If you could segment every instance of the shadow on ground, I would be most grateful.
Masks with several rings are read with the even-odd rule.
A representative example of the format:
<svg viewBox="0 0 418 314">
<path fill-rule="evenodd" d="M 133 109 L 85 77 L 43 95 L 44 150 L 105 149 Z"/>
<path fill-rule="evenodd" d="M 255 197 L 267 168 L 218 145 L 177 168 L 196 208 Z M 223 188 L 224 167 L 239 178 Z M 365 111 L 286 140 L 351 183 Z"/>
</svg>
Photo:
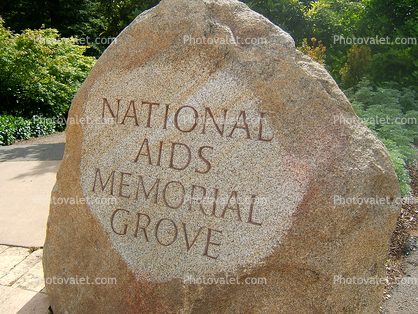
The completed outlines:
<svg viewBox="0 0 418 314">
<path fill-rule="evenodd" d="M 54 144 L 29 145 L 15 146 L 0 147 L 0 162 L 4 162 L 6 161 L 10 162 L 19 161 L 37 161 L 58 160 L 62 160 L 65 146 L 65 143 L 58 143 Z"/>
</svg>

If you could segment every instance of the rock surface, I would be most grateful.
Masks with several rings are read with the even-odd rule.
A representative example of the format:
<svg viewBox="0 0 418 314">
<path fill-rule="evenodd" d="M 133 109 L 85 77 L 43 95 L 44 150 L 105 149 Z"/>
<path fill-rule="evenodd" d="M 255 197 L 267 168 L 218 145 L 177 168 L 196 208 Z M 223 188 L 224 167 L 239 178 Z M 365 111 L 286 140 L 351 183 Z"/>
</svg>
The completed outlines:
<svg viewBox="0 0 418 314">
<path fill-rule="evenodd" d="M 385 276 L 384 264 L 399 208 L 391 202 L 400 195 L 396 176 L 387 150 L 363 124 L 350 123 L 356 116 L 347 99 L 324 68 L 297 51 L 290 36 L 238 0 L 163 0 L 158 6 L 139 15 L 106 50 L 73 100 L 70 112 L 65 153 L 52 196 L 61 201 L 51 205 L 44 254 L 44 267 L 48 296 L 55 313 L 377 313 L 384 286 L 343 284 L 334 278 Z M 75 284 L 47 284 L 54 278 L 62 280 L 79 279 Z M 354 199 L 364 204 L 340 204 Z M 384 204 L 374 204 L 377 197 L 387 200 Z M 88 276 L 91 284 L 79 283 Z M 258 284 L 244 284 L 251 281 L 258 277 Z M 213 284 L 197 284 L 201 279 Z"/>
</svg>

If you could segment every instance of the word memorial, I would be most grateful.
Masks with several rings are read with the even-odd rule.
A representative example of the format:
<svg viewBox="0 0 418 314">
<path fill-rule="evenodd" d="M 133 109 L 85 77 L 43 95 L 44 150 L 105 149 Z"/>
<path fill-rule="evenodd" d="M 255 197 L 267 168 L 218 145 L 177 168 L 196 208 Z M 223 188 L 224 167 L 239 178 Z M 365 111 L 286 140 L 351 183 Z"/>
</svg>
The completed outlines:
<svg viewBox="0 0 418 314">
<path fill-rule="evenodd" d="M 73 99 L 68 117 L 65 152 L 50 199 L 73 200 L 101 200 L 97 202 L 51 202 L 43 260 L 45 278 L 116 278 L 113 284 L 57 284 L 47 280 L 46 289 L 53 313 L 227 313 L 378 313 L 384 286 L 376 285 L 332 285 L 335 273 L 350 277 L 383 277 L 390 239 L 401 206 L 395 202 L 388 204 L 354 203 L 334 204 L 333 197 L 367 199 L 376 197 L 395 200 L 400 197 L 399 184 L 387 149 L 364 124 L 335 123 L 334 116 L 349 121 L 358 119 L 346 97 L 324 67 L 298 51 L 291 36 L 239 0 L 166 0 L 136 17 L 106 49 Z M 252 284 L 184 283 L 185 276 L 192 278 L 239 278 L 242 283 L 262 278 Z M 226 44 L 189 45 L 183 38 L 225 38 Z M 250 40 L 245 44 L 238 43 L 237 38 L 264 38 L 263 42 Z"/>
</svg>

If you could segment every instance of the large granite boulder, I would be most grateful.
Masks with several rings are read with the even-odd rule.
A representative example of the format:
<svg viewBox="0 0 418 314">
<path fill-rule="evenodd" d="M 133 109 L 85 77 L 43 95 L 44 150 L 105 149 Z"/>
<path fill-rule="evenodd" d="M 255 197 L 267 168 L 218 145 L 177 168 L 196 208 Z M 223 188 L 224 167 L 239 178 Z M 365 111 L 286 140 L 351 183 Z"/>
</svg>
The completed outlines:
<svg viewBox="0 0 418 314">
<path fill-rule="evenodd" d="M 383 284 L 350 284 L 345 278 L 385 278 L 384 264 L 399 208 L 391 202 L 400 195 L 398 183 L 387 149 L 364 125 L 346 123 L 357 118 L 347 99 L 324 68 L 296 50 L 294 41 L 288 34 L 240 2 L 233 0 L 163 0 L 158 6 L 141 14 L 121 33 L 100 58 L 74 99 L 70 111 L 65 154 L 52 195 L 57 201 L 51 206 L 44 252 L 44 267 L 48 296 L 55 313 L 377 313 L 383 293 Z"/>
</svg>

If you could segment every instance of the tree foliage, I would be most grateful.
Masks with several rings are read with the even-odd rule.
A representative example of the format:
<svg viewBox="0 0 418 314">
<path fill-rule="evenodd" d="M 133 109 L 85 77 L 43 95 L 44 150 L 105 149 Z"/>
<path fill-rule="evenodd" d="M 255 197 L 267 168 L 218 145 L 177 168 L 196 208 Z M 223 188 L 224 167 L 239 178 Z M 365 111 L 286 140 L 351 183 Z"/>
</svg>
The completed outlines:
<svg viewBox="0 0 418 314">
<path fill-rule="evenodd" d="M 354 45 L 336 40 L 338 38 L 383 38 L 390 37 L 390 44 L 380 44 L 368 45 L 370 52 L 370 62 L 363 62 L 364 69 L 357 68 L 357 72 L 362 73 L 368 77 L 374 85 L 381 86 L 387 81 L 395 81 L 404 87 L 413 86 L 418 90 L 418 44 L 412 42 L 404 44 L 396 44 L 395 39 L 418 39 L 418 5 L 416 0 L 328 0 L 306 1 L 282 0 L 270 0 L 268 1 L 244 1 L 252 8 L 263 14 L 293 36 L 298 46 L 302 46 L 305 38 L 315 38 L 326 47 L 325 63 L 328 70 L 340 84 L 343 79 L 342 75 L 350 74 L 349 68 L 353 54 L 350 50 Z M 343 86 L 355 87 L 358 80 L 345 77 Z M 360 52 L 366 52 L 359 46 Z M 361 66 L 360 62 L 357 66 Z"/>
<path fill-rule="evenodd" d="M 284 0 L 243 0 L 247 5 L 254 10 L 262 14 L 274 23 L 290 33 L 296 40 L 299 45 L 301 45 L 303 38 L 312 37 L 310 33 L 310 23 L 306 18 L 306 14 L 311 6 L 312 1 Z"/>
<path fill-rule="evenodd" d="M 128 25 L 135 17 L 143 11 L 157 4 L 160 0 L 128 0 L 124 1 L 104 0 L 95 1 L 91 0 L 34 0 L 32 1 L 22 0 L 16 1 L 5 1 L 0 4 L 0 13 L 6 25 L 16 32 L 21 32 L 28 28 L 33 29 L 38 29 L 42 27 L 57 29 L 63 37 L 70 37 L 87 38 L 91 39 L 87 53 L 99 57 L 108 44 L 102 44 L 102 41 L 97 39 L 116 37 L 122 29 Z"/>
<path fill-rule="evenodd" d="M 411 191 L 409 184 L 410 180 L 408 170 L 404 167 L 409 163 L 417 161 L 417 151 L 414 147 L 414 143 L 418 138 L 418 130 L 417 126 L 418 114 L 418 92 L 410 88 L 399 88 L 398 84 L 393 82 L 385 84 L 387 86 L 375 88 L 370 85 L 370 81 L 365 80 L 358 83 L 356 87 L 348 90 L 347 94 L 357 115 L 362 118 L 368 128 L 372 130 L 375 134 L 387 147 L 391 156 L 400 184 L 402 194 L 405 195 Z"/>
<path fill-rule="evenodd" d="M 359 46 L 355 45 L 348 51 L 347 58 L 347 62 L 344 67 L 340 70 L 341 78 L 341 84 L 343 88 L 348 88 L 355 85 L 363 79 L 367 78 L 367 74 L 369 73 L 371 65 L 370 62 L 370 48 L 366 46 Z"/>
<path fill-rule="evenodd" d="M 346 38 L 375 38 L 385 38 L 389 36 L 392 42 L 397 38 L 418 38 L 418 6 L 415 0 L 242 0 L 248 5 L 268 18 L 293 36 L 298 46 L 304 46 L 304 38 L 316 38 L 326 49 L 324 61 L 328 70 L 339 83 L 345 80 L 344 86 L 349 81 L 341 75 L 347 72 L 346 64 L 350 65 L 349 52 L 353 45 L 341 43 L 335 40 L 339 36 Z M 116 37 L 137 15 L 159 3 L 159 0 L 128 0 L 124 1 L 104 0 L 18 0 L 0 2 L 0 14 L 12 30 L 19 32 L 27 28 L 36 29 L 44 25 L 48 28 L 55 28 L 65 37 L 77 36 L 92 39 L 87 54 L 99 56 L 107 45 L 93 39 Z M 418 44 L 411 43 L 395 45 L 369 45 L 371 68 L 367 65 L 362 71 L 374 84 L 380 86 L 387 81 L 397 81 L 403 86 L 415 86 L 418 90 Z M 349 80 L 352 88 L 356 85 L 357 80 Z"/>
<path fill-rule="evenodd" d="M 313 37 L 312 39 L 311 37 L 312 46 L 309 46 L 307 39 L 305 38 L 302 43 L 302 46 L 296 48 L 298 49 L 304 53 L 309 56 L 315 61 L 323 65 L 325 64 L 325 56 L 326 48 L 327 47 L 323 46 L 322 41 L 319 41 L 316 47 L 315 46 L 317 41 L 315 37 Z"/>
<path fill-rule="evenodd" d="M 88 74 L 96 58 L 84 56 L 86 47 L 75 45 L 77 38 L 60 38 L 57 30 L 52 29 L 26 30 L 20 34 L 16 34 L 4 27 L 0 21 L 0 66 L 2 70 L 0 74 L 0 113 L 26 117 L 34 115 L 55 116 L 62 116 L 66 115 L 73 97 Z"/>
<path fill-rule="evenodd" d="M 104 35 L 116 37 L 122 29 L 128 25 L 135 17 L 144 11 L 154 6 L 160 2 L 160 0 L 136 0 L 118 1 L 100 0 L 100 10 L 103 14 L 105 25 L 103 32 Z"/>
</svg>

